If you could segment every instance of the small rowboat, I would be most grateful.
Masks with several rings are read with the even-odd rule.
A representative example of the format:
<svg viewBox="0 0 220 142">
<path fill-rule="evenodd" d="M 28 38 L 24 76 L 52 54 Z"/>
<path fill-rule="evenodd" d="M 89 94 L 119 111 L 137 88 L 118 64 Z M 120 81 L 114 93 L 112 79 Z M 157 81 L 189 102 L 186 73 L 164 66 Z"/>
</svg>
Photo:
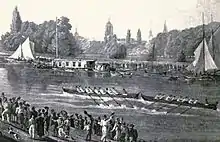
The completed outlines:
<svg viewBox="0 0 220 142">
<path fill-rule="evenodd" d="M 105 89 L 90 89 L 89 88 L 90 92 L 86 92 L 84 88 L 83 92 L 81 92 L 78 90 L 76 89 L 78 88 L 72 88 L 62 87 L 63 91 L 67 93 L 74 94 L 78 94 L 83 96 L 87 95 L 96 97 L 97 96 L 104 97 L 108 97 L 110 96 L 116 98 L 131 98 L 138 99 L 140 94 L 140 93 L 121 93 L 114 91 L 113 93 L 112 89 L 109 93 L 109 91 Z"/>
<path fill-rule="evenodd" d="M 182 106 L 186 106 L 199 108 L 208 109 L 217 110 L 217 108 L 218 102 L 217 102 L 214 104 L 207 104 L 199 102 L 195 103 L 189 103 L 188 101 L 182 102 L 176 100 L 170 101 L 163 99 L 157 99 L 153 96 L 146 96 L 142 95 L 140 96 L 144 99 L 142 100 L 153 102 L 164 103 L 169 104 L 173 104 Z"/>
</svg>

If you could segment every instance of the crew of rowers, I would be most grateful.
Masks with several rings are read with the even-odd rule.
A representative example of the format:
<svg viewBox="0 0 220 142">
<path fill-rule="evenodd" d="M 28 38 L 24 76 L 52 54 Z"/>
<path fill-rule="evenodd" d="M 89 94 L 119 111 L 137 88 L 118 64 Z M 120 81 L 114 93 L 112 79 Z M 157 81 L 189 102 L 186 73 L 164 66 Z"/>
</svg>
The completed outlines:
<svg viewBox="0 0 220 142">
<path fill-rule="evenodd" d="M 198 103 L 198 100 L 196 99 L 192 99 L 194 98 L 190 99 L 192 98 L 177 96 L 179 97 L 171 95 L 167 96 L 168 95 L 162 94 L 161 93 L 157 95 L 153 98 L 157 100 L 161 100 L 170 101 L 168 102 L 176 101 L 181 103 L 185 103 L 194 104 L 194 105 Z"/>
<path fill-rule="evenodd" d="M 94 87 L 93 89 L 90 87 L 86 87 L 82 88 L 81 86 L 76 86 L 76 89 L 78 93 L 85 93 L 90 94 L 94 93 L 98 95 L 107 95 L 105 94 L 114 95 L 118 95 L 120 94 L 114 87 L 110 88 L 103 89 L 100 87 L 98 88 Z M 127 95 L 127 93 L 125 89 L 123 89 L 124 93 L 124 94 L 121 95 Z"/>
<path fill-rule="evenodd" d="M 34 106 L 32 107 L 25 101 L 20 98 L 22 97 L 16 97 L 10 98 L 6 97 L 4 93 L 0 96 L 0 110 L 1 120 L 9 122 L 15 125 L 28 132 L 30 136 L 30 138 L 34 139 L 38 138 L 40 139 L 50 135 L 61 138 L 70 138 L 70 128 L 80 129 L 86 131 L 86 140 L 90 141 L 93 133 L 95 135 L 101 136 L 101 141 L 104 142 L 108 139 L 111 139 L 116 141 L 125 142 L 137 142 L 138 134 L 137 130 L 135 129 L 133 124 L 129 124 L 124 122 L 123 118 L 115 118 L 114 112 L 110 116 L 104 115 L 104 118 L 98 117 L 96 118 L 84 111 L 84 114 L 78 114 L 76 113 L 73 115 L 68 114 L 65 110 L 60 111 L 59 113 L 54 110 L 46 106 L 43 108 L 36 109 Z M 12 134 L 16 137 L 18 137 L 16 133 L 11 128 L 8 134 Z"/>
</svg>

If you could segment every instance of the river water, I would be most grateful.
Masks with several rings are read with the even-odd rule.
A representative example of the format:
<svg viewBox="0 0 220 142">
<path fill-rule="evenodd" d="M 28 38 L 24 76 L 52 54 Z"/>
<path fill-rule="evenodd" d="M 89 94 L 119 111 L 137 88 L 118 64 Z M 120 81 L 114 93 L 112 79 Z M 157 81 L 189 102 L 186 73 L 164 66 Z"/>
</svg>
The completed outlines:
<svg viewBox="0 0 220 142">
<path fill-rule="evenodd" d="M 160 76 L 152 76 L 144 75 L 144 73 L 131 77 L 133 78 L 125 77 L 127 78 L 115 77 L 111 78 L 107 77 L 100 77 L 90 73 L 77 73 L 70 76 L 66 74 L 60 75 L 56 75 L 52 72 L 40 70 L 35 70 L 29 67 L 12 65 L 1 65 L 0 67 L 0 88 L 9 96 L 20 96 L 29 102 L 30 104 L 38 106 L 46 106 L 46 105 L 58 110 L 65 109 L 71 113 L 81 113 L 85 110 L 96 116 L 99 115 L 109 114 L 114 111 L 117 118 L 118 117 L 124 117 L 125 122 L 134 123 L 138 131 L 141 138 L 148 140 L 156 140 L 160 141 L 171 140 L 200 140 L 209 141 L 220 140 L 220 125 L 219 112 L 217 111 L 197 109 L 192 109 L 184 114 L 179 114 L 188 108 L 178 108 L 173 110 L 173 112 L 166 114 L 167 111 L 176 106 L 164 106 L 164 104 L 156 104 L 147 109 L 146 107 L 150 102 L 133 101 L 131 100 L 129 104 L 124 100 L 118 100 L 118 102 L 124 105 L 118 106 L 110 97 L 107 101 L 110 105 L 110 107 L 105 106 L 102 102 L 97 100 L 101 105 L 99 106 L 94 103 L 92 99 L 75 97 L 73 94 L 62 93 L 62 86 L 89 85 L 98 87 L 111 86 L 117 88 L 117 89 L 126 88 L 128 92 L 141 92 L 146 95 L 154 95 L 160 92 L 168 94 L 173 94 L 192 97 L 193 98 L 197 98 L 202 101 L 207 97 L 211 103 L 220 100 L 220 89 L 218 83 L 212 83 L 204 85 L 204 83 L 187 84 L 181 81 L 169 81 L 165 78 Z M 132 103 L 135 107 L 134 109 L 128 106 Z M 163 106 L 163 108 L 159 110 L 155 110 L 160 107 Z"/>
</svg>

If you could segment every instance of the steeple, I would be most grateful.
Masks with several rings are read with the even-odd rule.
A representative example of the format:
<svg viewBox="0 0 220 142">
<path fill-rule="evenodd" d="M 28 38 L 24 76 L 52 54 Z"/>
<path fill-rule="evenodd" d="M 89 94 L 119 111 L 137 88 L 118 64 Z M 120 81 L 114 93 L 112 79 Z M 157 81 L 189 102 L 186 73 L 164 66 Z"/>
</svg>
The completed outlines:
<svg viewBox="0 0 220 142">
<path fill-rule="evenodd" d="M 149 40 L 153 38 L 152 28 L 151 30 L 150 28 L 149 34 L 149 38 L 148 36 Z"/>
<path fill-rule="evenodd" d="M 113 26 L 111 22 L 110 23 L 110 18 L 108 18 L 108 22 L 106 23 L 105 30 L 105 35 L 104 39 L 105 43 L 106 43 L 112 39 L 113 35 Z"/>
<path fill-rule="evenodd" d="M 166 25 L 166 21 L 165 19 L 164 26 L 163 33 L 167 33 L 168 32 L 167 23 Z"/>
<path fill-rule="evenodd" d="M 80 36 L 79 35 L 77 31 L 77 28 L 76 26 L 74 36 L 76 37 Z"/>
</svg>

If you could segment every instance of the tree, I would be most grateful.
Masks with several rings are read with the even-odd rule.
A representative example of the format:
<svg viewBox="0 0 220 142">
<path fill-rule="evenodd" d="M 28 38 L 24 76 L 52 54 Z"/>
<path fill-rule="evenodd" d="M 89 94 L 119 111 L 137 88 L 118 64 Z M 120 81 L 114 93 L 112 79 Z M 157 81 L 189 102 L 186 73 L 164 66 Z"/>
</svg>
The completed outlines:
<svg viewBox="0 0 220 142">
<path fill-rule="evenodd" d="M 186 56 L 183 50 L 181 50 L 181 51 L 177 56 L 177 61 L 180 62 L 186 62 Z"/>
<path fill-rule="evenodd" d="M 11 27 L 11 32 L 17 33 L 18 32 L 21 30 L 22 21 L 18 10 L 17 7 L 18 6 L 16 6 L 13 12 L 12 22 Z"/>
<path fill-rule="evenodd" d="M 138 29 L 137 36 L 137 42 L 140 44 L 142 42 L 141 31 L 142 30 Z"/>
<path fill-rule="evenodd" d="M 129 44 L 130 44 L 131 38 L 131 32 L 129 28 L 127 31 L 126 39 L 126 43 Z"/>
</svg>

